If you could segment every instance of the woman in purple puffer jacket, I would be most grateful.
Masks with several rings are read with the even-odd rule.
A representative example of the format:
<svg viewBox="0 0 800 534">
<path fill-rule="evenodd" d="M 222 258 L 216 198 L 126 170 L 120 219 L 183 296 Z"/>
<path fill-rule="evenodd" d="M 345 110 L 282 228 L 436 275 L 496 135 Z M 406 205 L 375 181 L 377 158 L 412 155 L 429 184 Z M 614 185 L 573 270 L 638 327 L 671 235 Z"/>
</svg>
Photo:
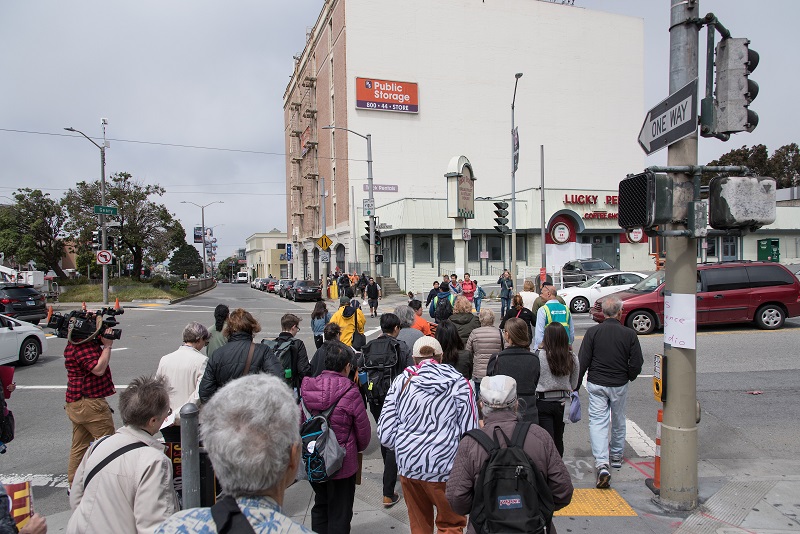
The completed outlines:
<svg viewBox="0 0 800 534">
<path fill-rule="evenodd" d="M 361 395 L 355 383 L 350 378 L 352 353 L 344 347 L 332 347 L 325 358 L 325 370 L 318 377 L 308 377 L 304 379 L 301 390 L 303 402 L 310 413 L 315 415 L 326 410 L 337 402 L 329 417 L 330 425 L 339 443 L 346 451 L 341 469 L 325 482 L 311 484 L 315 494 L 315 501 L 311 511 L 313 532 L 321 534 L 332 533 L 349 533 L 353 510 L 356 474 L 358 470 L 358 452 L 366 449 L 371 439 L 371 427 Z"/>
</svg>

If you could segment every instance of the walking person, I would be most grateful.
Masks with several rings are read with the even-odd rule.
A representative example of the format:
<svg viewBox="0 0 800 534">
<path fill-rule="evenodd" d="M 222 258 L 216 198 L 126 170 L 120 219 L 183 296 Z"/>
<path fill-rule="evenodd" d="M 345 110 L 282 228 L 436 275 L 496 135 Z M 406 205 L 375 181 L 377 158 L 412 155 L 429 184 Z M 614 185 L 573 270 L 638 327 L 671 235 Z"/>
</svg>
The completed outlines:
<svg viewBox="0 0 800 534">
<path fill-rule="evenodd" d="M 491 355 L 500 353 L 504 347 L 503 335 L 499 328 L 494 326 L 495 318 L 494 312 L 490 309 L 486 308 L 479 313 L 479 319 L 481 326 L 475 329 L 470 333 L 465 349 L 472 354 L 473 369 L 473 373 L 472 377 L 475 384 L 475 393 L 477 398 L 479 393 L 482 379 L 486 376 L 487 366 Z"/>
<path fill-rule="evenodd" d="M 262 340 L 262 344 L 269 346 L 282 367 L 284 379 L 293 391 L 299 404 L 300 390 L 303 379 L 311 374 L 308 354 L 304 342 L 296 337 L 300 329 L 301 318 L 288 312 L 281 317 L 281 333 L 273 340 Z"/>
<path fill-rule="evenodd" d="M 563 305 L 567 305 L 566 304 L 563 298 L 557 294 L 557 291 L 551 282 L 542 282 L 541 285 L 540 294 L 534 301 L 533 308 L 532 306 L 531 310 L 535 318 L 538 314 L 538 310 L 551 298 L 554 298 Z"/>
<path fill-rule="evenodd" d="M 535 286 L 533 281 L 529 279 L 526 279 L 523 284 L 523 291 L 520 292 L 523 302 L 523 306 L 532 312 L 533 312 L 533 307 L 536 300 L 539 296 L 535 291 Z"/>
<path fill-rule="evenodd" d="M 416 340 L 424 335 L 419 329 L 412 328 L 417 317 L 415 311 L 409 306 L 401 305 L 394 308 L 394 314 L 400 319 L 400 330 L 396 338 L 406 344 L 407 354 L 410 356 L 412 348 Z"/>
<path fill-rule="evenodd" d="M 445 360 L 441 345 L 433 338 L 425 335 L 414 344 L 413 354 L 416 365 L 405 369 L 391 384 L 378 425 L 377 433 L 382 445 L 395 451 L 403 491 L 406 501 L 412 534 L 432 534 L 435 528 L 439 534 L 461 534 L 468 521 L 464 516 L 454 512 L 446 499 L 445 490 L 460 439 L 467 432 L 478 427 L 477 409 L 470 383 L 453 366 L 452 356 Z"/>
<path fill-rule="evenodd" d="M 439 281 L 435 280 L 432 285 L 432 289 L 429 292 L 426 299 L 425 306 L 428 307 L 435 296 L 439 295 L 439 285 L 440 287 Z"/>
<path fill-rule="evenodd" d="M 154 437 L 162 423 L 171 413 L 168 381 L 165 376 L 151 377 L 144 376 L 133 380 L 120 395 L 119 409 L 124 425 L 112 435 L 94 442 L 80 463 L 70 493 L 70 504 L 73 511 L 66 530 L 69 534 L 117 533 L 143 534 L 150 533 L 179 509 L 177 498 L 173 485 L 172 463 L 164 452 L 164 445 Z"/>
<path fill-rule="evenodd" d="M 332 316 L 330 322 L 336 324 L 341 328 L 340 341 L 345 344 L 352 347 L 356 350 L 361 350 L 362 346 L 353 343 L 354 334 L 357 333 L 363 336 L 366 319 L 360 307 L 353 307 L 348 297 L 344 295 L 340 297 L 340 307 Z"/>
<path fill-rule="evenodd" d="M 452 294 L 458 295 L 462 293 L 462 289 L 461 285 L 458 280 L 457 274 L 450 274 L 450 290 Z"/>
<path fill-rule="evenodd" d="M 371 427 L 359 389 L 348 376 L 353 369 L 352 354 L 348 348 L 340 344 L 330 348 L 325 358 L 325 370 L 319 376 L 307 378 L 302 384 L 302 421 L 332 408 L 328 419 L 331 430 L 335 433 L 337 442 L 345 451 L 342 467 L 325 482 L 310 482 L 314 492 L 314 504 L 311 511 L 312 530 L 319 534 L 349 534 L 352 518 L 356 484 L 356 474 L 359 468 L 358 453 L 365 450 L 371 439 Z"/>
<path fill-rule="evenodd" d="M 223 335 L 227 335 L 228 343 L 216 350 L 209 359 L 198 391 L 201 403 L 207 403 L 216 392 L 231 380 L 250 374 L 264 372 L 283 378 L 284 371 L 273 351 L 266 344 L 257 344 L 253 341 L 255 334 L 261 331 L 261 327 L 257 320 L 246 310 L 239 308 L 230 313 Z"/>
<path fill-rule="evenodd" d="M 463 295 L 457 295 L 452 314 L 449 319 L 456 327 L 459 335 L 465 346 L 471 332 L 480 326 L 480 322 L 477 316 L 472 313 L 472 303 Z"/>
<path fill-rule="evenodd" d="M 487 296 L 482 286 L 479 285 L 476 280 L 476 290 L 474 296 L 473 301 L 475 308 L 477 314 L 481 311 L 482 304 L 482 300 Z"/>
<path fill-rule="evenodd" d="M 465 273 L 463 281 L 461 284 L 463 294 L 467 299 L 471 304 L 474 299 L 474 295 L 477 288 L 476 282 L 472 280 L 469 273 Z"/>
<path fill-rule="evenodd" d="M 208 330 L 210 334 L 209 342 L 205 348 L 207 357 L 211 357 L 214 351 L 226 343 L 227 343 L 227 337 L 222 334 L 224 327 L 229 315 L 229 307 L 223 304 L 220 304 L 215 307 L 214 314 L 215 322 L 214 327 Z"/>
<path fill-rule="evenodd" d="M 332 314 L 328 311 L 326 303 L 323 300 L 316 303 L 311 315 L 311 323 L 312 331 L 316 348 L 319 349 L 323 342 L 323 334 L 325 326 L 330 321 Z"/>
<path fill-rule="evenodd" d="M 350 346 L 346 345 L 340 341 L 341 328 L 335 323 L 328 323 L 325 327 L 323 334 L 324 340 L 322 345 L 320 346 L 312 357 L 310 363 L 310 376 L 314 377 L 320 375 L 325 369 L 325 359 L 329 353 L 337 350 L 336 347 L 343 347 L 349 351 L 353 360 L 353 368 L 357 367 L 357 361 L 355 352 Z"/>
<path fill-rule="evenodd" d="M 529 330 L 529 339 L 533 338 L 534 327 L 535 323 L 535 318 L 531 311 L 524 307 L 522 297 L 518 294 L 513 296 L 512 301 L 512 305 L 503 317 L 500 324 L 500 328 L 504 329 L 507 321 L 512 318 L 517 318 L 523 320 L 526 324 Z"/>
<path fill-rule="evenodd" d="M 181 441 L 180 430 L 180 410 L 187 403 L 199 404 L 199 387 L 209 358 L 200 351 L 209 345 L 210 335 L 207 329 L 201 324 L 197 322 L 191 322 L 184 328 L 182 336 L 183 343 L 176 351 L 161 357 L 155 376 L 165 376 L 170 388 L 169 392 L 170 408 L 175 419 L 172 424 L 161 429 L 165 442 L 174 443 Z"/>
<path fill-rule="evenodd" d="M 432 299 L 429 310 L 429 315 L 434 319 L 437 324 L 448 319 L 452 314 L 456 296 L 450 292 L 450 287 L 448 282 L 442 282 L 439 286 L 439 293 Z"/>
<path fill-rule="evenodd" d="M 570 399 L 571 393 L 578 388 L 579 363 L 577 357 L 570 349 L 569 340 L 565 329 L 556 323 L 552 323 L 546 327 L 543 342 L 543 349 L 534 351 L 538 354 L 540 366 L 540 375 L 536 390 L 537 399 L 536 403 L 539 416 L 539 425 L 547 431 L 553 439 L 559 454 L 563 457 L 564 451 L 563 436 L 565 427 L 564 414 L 566 400 Z"/>
<path fill-rule="evenodd" d="M 636 332 L 620 323 L 623 304 L 619 297 L 612 295 L 602 300 L 602 310 L 605 320 L 587 331 L 582 342 L 579 355 L 580 369 L 578 384 L 582 383 L 584 374 L 588 372 L 586 387 L 589 397 L 589 436 L 596 467 L 596 487 L 609 488 L 611 477 L 609 466 L 619 469 L 622 465 L 626 432 L 626 419 L 625 414 L 628 382 L 635 380 L 642 368 L 643 358 L 639 341 Z M 609 423 L 610 427 L 610 444 L 609 439 Z"/>
<path fill-rule="evenodd" d="M 366 287 L 365 292 L 368 303 L 370 309 L 371 317 L 377 317 L 378 302 L 382 297 L 382 291 L 380 286 L 375 281 L 373 277 L 369 277 L 369 282 Z"/>
<path fill-rule="evenodd" d="M 361 296 L 361 300 L 366 300 L 365 291 L 367 286 L 369 282 L 368 278 L 365 272 L 362 272 L 357 285 Z"/>
<path fill-rule="evenodd" d="M 460 441 L 446 489 L 447 499 L 455 513 L 470 514 L 470 522 L 466 534 L 477 534 L 484 531 L 478 521 L 480 516 L 498 511 L 482 508 L 483 514 L 476 513 L 476 504 L 481 507 L 486 501 L 485 491 L 492 491 L 485 486 L 479 489 L 480 474 L 490 457 L 485 448 L 469 433 Z M 483 432 L 492 440 L 498 432 L 512 439 L 518 429 L 524 429 L 523 423 L 519 422 L 518 415 L 521 409 L 518 397 L 516 380 L 507 376 L 499 375 L 486 378 L 478 400 L 485 418 L 482 429 L 472 432 Z M 528 423 L 522 447 L 531 464 L 541 472 L 546 482 L 555 510 L 562 509 L 571 502 L 574 490 L 569 472 L 545 431 L 536 425 Z M 556 530 L 551 518 L 537 517 L 538 522 L 544 526 L 548 534 L 555 534 Z M 507 443 L 501 435 L 498 440 L 501 448 L 505 448 Z M 474 500 L 481 495 L 485 496 L 482 503 Z"/>
<path fill-rule="evenodd" d="M 574 325 L 572 316 L 567 307 L 558 300 L 558 296 L 553 285 L 543 285 L 542 290 L 542 295 L 546 300 L 545 304 L 538 309 L 535 319 L 535 330 L 533 348 L 541 348 L 544 334 L 544 328 L 550 323 L 555 322 L 562 325 L 568 333 L 570 346 L 572 346 L 574 339 Z"/>
<path fill-rule="evenodd" d="M 509 271 L 506 269 L 499 278 L 497 283 L 500 285 L 501 311 L 501 316 L 504 316 L 510 307 L 512 294 L 514 285 Z"/>
<path fill-rule="evenodd" d="M 507 375 L 515 379 L 519 387 L 518 394 L 525 404 L 524 408 L 521 412 L 523 421 L 529 421 L 535 424 L 539 423 L 536 401 L 536 391 L 540 374 L 540 366 L 539 359 L 529 350 L 530 342 L 528 325 L 522 319 L 512 318 L 507 321 L 503 332 L 505 349 L 490 359 L 487 369 L 487 376 L 501 375 Z"/>
</svg>

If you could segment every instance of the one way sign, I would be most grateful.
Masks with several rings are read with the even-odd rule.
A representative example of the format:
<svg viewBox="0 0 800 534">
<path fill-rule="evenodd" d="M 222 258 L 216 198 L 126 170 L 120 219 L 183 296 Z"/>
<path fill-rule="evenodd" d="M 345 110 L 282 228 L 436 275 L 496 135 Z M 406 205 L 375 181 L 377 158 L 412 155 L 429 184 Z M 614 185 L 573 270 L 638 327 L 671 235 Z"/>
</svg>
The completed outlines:
<svg viewBox="0 0 800 534">
<path fill-rule="evenodd" d="M 697 79 L 694 80 L 671 95 L 649 111 L 646 117 L 639 135 L 639 143 L 647 155 L 672 144 L 696 132 L 697 126 Z"/>
</svg>

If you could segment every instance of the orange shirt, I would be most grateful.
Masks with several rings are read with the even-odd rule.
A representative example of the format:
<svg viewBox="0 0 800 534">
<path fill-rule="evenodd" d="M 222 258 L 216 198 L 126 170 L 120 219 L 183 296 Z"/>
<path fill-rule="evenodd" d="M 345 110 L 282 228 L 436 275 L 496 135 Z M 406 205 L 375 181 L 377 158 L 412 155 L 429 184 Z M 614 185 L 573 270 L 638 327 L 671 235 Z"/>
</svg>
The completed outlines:
<svg viewBox="0 0 800 534">
<path fill-rule="evenodd" d="M 421 331 L 424 335 L 429 336 L 431 335 L 431 331 L 430 324 L 427 320 L 424 319 L 420 316 L 415 316 L 415 320 L 411 327 Z"/>
</svg>

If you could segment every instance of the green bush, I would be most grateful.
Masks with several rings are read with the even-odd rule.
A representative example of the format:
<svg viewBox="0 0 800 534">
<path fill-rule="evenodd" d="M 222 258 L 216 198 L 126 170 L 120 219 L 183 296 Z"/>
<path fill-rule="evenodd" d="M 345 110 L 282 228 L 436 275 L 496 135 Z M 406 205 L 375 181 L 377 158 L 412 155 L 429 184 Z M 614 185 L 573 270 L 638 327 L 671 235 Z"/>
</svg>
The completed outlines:
<svg viewBox="0 0 800 534">
<path fill-rule="evenodd" d="M 186 280 L 179 279 L 172 281 L 170 284 L 171 289 L 175 290 L 176 291 L 184 292 L 186 291 L 188 286 L 188 282 Z"/>
</svg>

